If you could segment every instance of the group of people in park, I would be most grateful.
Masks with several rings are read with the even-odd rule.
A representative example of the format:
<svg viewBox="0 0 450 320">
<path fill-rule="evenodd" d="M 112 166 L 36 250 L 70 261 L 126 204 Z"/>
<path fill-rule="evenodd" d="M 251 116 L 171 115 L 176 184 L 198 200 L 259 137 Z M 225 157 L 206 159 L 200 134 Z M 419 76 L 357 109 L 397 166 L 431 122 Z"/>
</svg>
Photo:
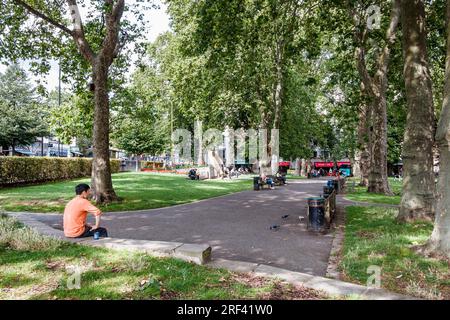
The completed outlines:
<svg viewBox="0 0 450 320">
<path fill-rule="evenodd" d="M 275 185 L 277 181 L 278 182 L 282 185 L 286 185 L 287 184 L 286 173 L 285 173 L 281 171 L 279 169 L 275 175 L 276 176 L 270 176 L 266 175 L 262 172 L 259 177 L 260 182 L 267 184 L 272 190 L 275 189 Z"/>
</svg>

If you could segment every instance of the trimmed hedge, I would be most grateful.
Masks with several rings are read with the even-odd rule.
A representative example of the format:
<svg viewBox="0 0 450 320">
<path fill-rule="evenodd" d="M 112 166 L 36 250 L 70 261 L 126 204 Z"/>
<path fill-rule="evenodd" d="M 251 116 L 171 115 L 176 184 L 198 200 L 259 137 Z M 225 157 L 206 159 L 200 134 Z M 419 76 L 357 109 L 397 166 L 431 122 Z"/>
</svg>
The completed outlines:
<svg viewBox="0 0 450 320">
<path fill-rule="evenodd" d="M 91 176 L 92 159 L 84 158 L 63 158 L 41 157 L 0 157 L 0 186 L 5 186 L 21 184 L 28 184 L 53 181 L 65 180 Z M 119 173 L 120 165 L 120 160 L 111 160 L 111 173 Z"/>
</svg>

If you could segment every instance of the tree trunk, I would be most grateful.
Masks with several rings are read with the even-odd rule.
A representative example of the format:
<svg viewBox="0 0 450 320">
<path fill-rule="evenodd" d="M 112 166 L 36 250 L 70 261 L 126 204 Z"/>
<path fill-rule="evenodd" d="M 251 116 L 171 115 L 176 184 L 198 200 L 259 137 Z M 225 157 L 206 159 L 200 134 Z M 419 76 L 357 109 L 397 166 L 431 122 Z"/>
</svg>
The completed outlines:
<svg viewBox="0 0 450 320">
<path fill-rule="evenodd" d="M 368 109 L 367 105 L 363 105 L 359 113 L 358 132 L 358 145 L 359 149 L 355 158 L 355 168 L 354 177 L 360 177 L 360 186 L 367 187 L 368 183 L 370 164 L 369 134 L 369 116 Z"/>
<path fill-rule="evenodd" d="M 388 182 L 387 167 L 387 117 L 386 94 L 386 90 L 381 90 L 380 94 L 374 100 L 372 109 L 373 125 L 371 145 L 370 170 L 368 184 L 368 192 L 388 195 L 392 195 Z"/>
<path fill-rule="evenodd" d="M 436 135 L 436 139 L 440 152 L 440 158 L 439 181 L 437 191 L 437 200 L 435 224 L 433 232 L 428 245 L 433 251 L 441 252 L 450 257 L 450 168 L 450 22 L 450 0 L 447 0 L 447 50 L 443 108 Z"/>
<path fill-rule="evenodd" d="M 93 192 L 93 198 L 98 203 L 107 203 L 118 200 L 118 198 L 113 188 L 111 174 L 109 148 L 109 101 L 107 84 L 108 70 L 108 65 L 103 59 L 99 59 L 93 67 L 94 73 L 93 77 L 95 89 L 94 98 L 95 102 L 93 136 L 93 150 L 94 156 L 92 164 L 92 170 L 91 185 Z"/>
<path fill-rule="evenodd" d="M 403 194 L 398 219 L 402 221 L 423 220 L 432 220 L 434 216 L 435 181 L 433 169 L 434 119 L 434 111 L 432 89 L 432 83 L 428 61 L 425 22 L 425 8 L 422 0 L 402 0 L 403 51 L 405 60 L 404 75 L 408 110 L 407 115 L 407 121 L 402 152 L 403 168 Z"/>
<path fill-rule="evenodd" d="M 307 164 L 305 159 L 302 159 L 301 162 L 301 171 L 300 175 L 303 177 L 307 176 Z"/>
<path fill-rule="evenodd" d="M 273 98 L 274 108 L 274 115 L 273 126 L 275 129 L 279 129 L 280 125 L 281 114 L 282 108 L 283 83 L 284 82 L 283 75 L 283 41 L 279 40 L 276 45 L 275 56 L 275 78 L 276 80 L 274 86 Z"/>
<path fill-rule="evenodd" d="M 79 13 L 78 5 L 76 0 L 68 0 L 64 1 L 69 5 L 73 28 L 72 30 L 63 24 L 23 1 L 19 0 L 13 0 L 16 4 L 22 7 L 35 16 L 45 21 L 60 30 L 73 39 L 75 45 L 80 53 L 91 66 L 93 70 L 93 80 L 95 88 L 95 108 L 93 138 L 94 150 L 94 157 L 92 165 L 92 188 L 94 192 L 94 197 L 98 203 L 108 202 L 118 199 L 113 189 L 112 184 L 109 156 L 109 102 L 107 86 L 108 72 L 109 67 L 117 56 L 124 43 L 119 43 L 119 37 L 120 23 L 125 7 L 125 0 L 106 0 L 103 9 L 103 20 L 105 31 L 101 47 L 95 53 L 85 35 L 82 19 Z"/>
<path fill-rule="evenodd" d="M 299 158 L 298 157 L 295 161 L 295 170 L 294 175 L 299 176 L 301 175 L 301 162 Z"/>
<path fill-rule="evenodd" d="M 377 58 L 376 65 L 376 72 L 373 77 L 369 74 L 366 62 L 366 51 L 365 46 L 367 39 L 368 30 L 359 28 L 359 17 L 355 9 L 352 12 L 352 16 L 355 22 L 355 39 L 358 44 L 355 51 L 355 56 L 357 60 L 357 68 L 361 78 L 362 84 L 362 92 L 370 98 L 371 108 L 368 113 L 370 114 L 369 138 L 370 154 L 370 172 L 368 182 L 368 192 L 392 195 L 388 182 L 387 169 L 387 113 L 386 106 L 387 76 L 391 50 L 396 38 L 396 32 L 400 18 L 400 0 L 394 0 L 392 4 L 392 8 L 390 20 L 388 28 L 386 32 L 386 43 Z"/>
<path fill-rule="evenodd" d="M 11 145 L 10 154 L 8 155 L 13 156 L 14 156 L 15 152 L 15 145 L 14 138 L 11 143 Z"/>
<path fill-rule="evenodd" d="M 442 124 L 441 136 L 436 136 L 441 140 L 437 141 L 441 149 L 439 177 L 437 192 L 437 199 L 434 229 L 428 245 L 434 251 L 445 253 L 450 259 L 450 176 L 450 126 L 447 124 L 450 123 L 450 106 L 447 101 L 447 109 L 446 114 L 441 116 L 441 125 L 443 121 L 447 121 L 446 130 Z M 450 94 L 446 95 L 450 98 Z M 448 89 L 450 91 L 450 85 Z"/>
<path fill-rule="evenodd" d="M 361 163 L 361 151 L 357 149 L 352 160 L 351 158 L 351 160 L 352 172 L 354 177 L 361 177 L 361 167 L 360 169 Z"/>
</svg>

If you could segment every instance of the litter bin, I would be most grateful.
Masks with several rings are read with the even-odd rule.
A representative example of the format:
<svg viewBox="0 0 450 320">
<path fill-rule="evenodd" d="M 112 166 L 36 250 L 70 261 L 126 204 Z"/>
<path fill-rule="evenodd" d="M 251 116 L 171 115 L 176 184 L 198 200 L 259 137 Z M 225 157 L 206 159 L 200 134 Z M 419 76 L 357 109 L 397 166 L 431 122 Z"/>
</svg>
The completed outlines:
<svg viewBox="0 0 450 320">
<path fill-rule="evenodd" d="M 254 177 L 253 180 L 254 190 L 256 191 L 260 190 L 259 179 L 259 177 Z"/>
<path fill-rule="evenodd" d="M 325 216 L 324 207 L 325 199 L 320 197 L 316 197 L 318 198 L 309 198 L 307 199 L 308 205 L 308 229 L 312 230 L 313 231 L 323 231 L 325 226 Z"/>
</svg>

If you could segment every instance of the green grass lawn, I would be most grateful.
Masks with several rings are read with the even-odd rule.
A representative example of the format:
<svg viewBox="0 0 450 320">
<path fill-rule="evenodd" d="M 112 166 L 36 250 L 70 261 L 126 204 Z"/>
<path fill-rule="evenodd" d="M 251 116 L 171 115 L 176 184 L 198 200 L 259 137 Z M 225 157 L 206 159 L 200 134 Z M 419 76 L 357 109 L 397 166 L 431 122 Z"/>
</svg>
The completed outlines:
<svg viewBox="0 0 450 320">
<path fill-rule="evenodd" d="M 81 246 L 60 241 L 41 236 L 10 218 L 0 217 L 0 299 L 163 299 L 322 299 L 327 297 L 317 291 L 285 284 L 278 281 L 261 278 L 248 274 L 238 274 L 188 263 L 175 259 L 155 258 L 145 254 Z M 80 280 L 78 289 L 74 272 L 77 268 L 80 272 Z"/>
<path fill-rule="evenodd" d="M 381 267 L 381 286 L 386 289 L 404 294 L 434 299 L 450 299 L 450 273 L 449 269 L 450 261 L 445 259 L 429 258 L 416 254 L 410 247 L 425 244 L 432 231 L 432 224 L 423 222 L 403 224 L 397 223 L 395 219 L 397 209 L 370 207 L 347 207 L 345 238 L 340 267 L 345 280 L 363 284 L 366 284 L 368 277 L 367 268 L 372 265 Z"/>
<path fill-rule="evenodd" d="M 113 183 L 116 193 L 123 198 L 122 202 L 108 205 L 100 208 L 106 211 L 120 211 L 146 209 L 158 208 L 200 200 L 246 190 L 251 190 L 253 186 L 249 176 L 236 179 L 193 181 L 189 180 L 184 176 L 169 174 L 141 173 L 121 173 L 113 175 Z M 63 212 L 65 205 L 74 195 L 74 187 L 79 183 L 90 183 L 90 179 L 77 180 L 22 187 L 0 189 L 0 210 L 9 211 L 50 212 Z"/>
<path fill-rule="evenodd" d="M 347 181 L 347 194 L 344 196 L 348 199 L 353 201 L 373 203 L 399 205 L 401 201 L 402 183 L 401 181 L 394 181 L 394 179 L 389 178 L 389 184 L 395 196 L 388 196 L 377 194 L 367 193 L 367 187 L 362 187 L 358 186 L 359 180 L 352 178 Z M 355 185 L 353 188 L 353 184 Z"/>
</svg>

